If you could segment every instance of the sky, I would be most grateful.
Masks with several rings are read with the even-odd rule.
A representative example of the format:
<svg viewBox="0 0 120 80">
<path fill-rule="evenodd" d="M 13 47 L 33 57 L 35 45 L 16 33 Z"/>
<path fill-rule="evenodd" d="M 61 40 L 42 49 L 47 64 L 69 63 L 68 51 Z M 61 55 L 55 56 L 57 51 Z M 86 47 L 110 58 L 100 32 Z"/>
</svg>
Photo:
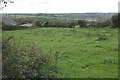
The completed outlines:
<svg viewBox="0 0 120 80">
<path fill-rule="evenodd" d="M 2 10 L 0 10 L 0 13 L 84 13 L 99 12 L 105 13 L 112 12 L 118 12 L 118 3 L 120 0 L 12 0 L 15 2 L 13 3 L 8 3 L 7 7 Z"/>
</svg>

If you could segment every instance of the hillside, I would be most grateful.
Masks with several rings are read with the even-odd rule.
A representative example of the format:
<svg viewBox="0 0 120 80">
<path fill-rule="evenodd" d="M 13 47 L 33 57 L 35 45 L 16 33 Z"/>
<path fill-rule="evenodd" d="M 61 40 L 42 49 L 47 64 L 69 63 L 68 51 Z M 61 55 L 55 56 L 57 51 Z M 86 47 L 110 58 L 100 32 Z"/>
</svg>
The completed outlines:
<svg viewBox="0 0 120 80">
<path fill-rule="evenodd" d="M 55 20 L 53 19 L 63 20 L 67 18 L 73 20 L 73 19 L 76 20 L 80 19 L 91 20 L 91 19 L 96 20 L 100 20 L 98 19 L 102 20 L 100 19 L 104 20 L 109 19 L 114 15 L 117 13 L 69 13 L 61 14 L 57 14 L 51 13 L 53 14 L 48 13 L 50 14 L 46 13 L 39 13 L 37 14 L 9 14 L 10 17 L 17 18 L 27 18 L 25 17 L 30 18 L 35 18 L 39 19 L 37 18 L 44 19 L 48 19 Z M 4 13 L 3 15 L 5 15 Z"/>
</svg>

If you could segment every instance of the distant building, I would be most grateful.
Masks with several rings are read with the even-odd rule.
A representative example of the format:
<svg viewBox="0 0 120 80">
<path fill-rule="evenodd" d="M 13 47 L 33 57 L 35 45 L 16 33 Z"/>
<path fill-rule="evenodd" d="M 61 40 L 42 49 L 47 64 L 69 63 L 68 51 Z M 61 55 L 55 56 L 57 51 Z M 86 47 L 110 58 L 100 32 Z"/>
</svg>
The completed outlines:
<svg viewBox="0 0 120 80">
<path fill-rule="evenodd" d="M 15 21 L 8 17 L 4 17 L 3 15 L 1 22 L 0 20 L 0 23 L 3 23 L 9 25 L 17 25 L 16 21 Z"/>
<path fill-rule="evenodd" d="M 29 28 L 33 26 L 33 24 L 29 23 L 25 24 L 23 24 L 20 26 L 25 26 Z"/>
</svg>

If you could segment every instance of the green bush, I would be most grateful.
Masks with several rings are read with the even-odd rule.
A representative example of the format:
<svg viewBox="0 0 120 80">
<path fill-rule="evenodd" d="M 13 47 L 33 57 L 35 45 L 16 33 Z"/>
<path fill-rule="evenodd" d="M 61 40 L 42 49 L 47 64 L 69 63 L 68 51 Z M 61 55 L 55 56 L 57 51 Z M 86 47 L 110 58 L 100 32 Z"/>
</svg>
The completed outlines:
<svg viewBox="0 0 120 80">
<path fill-rule="evenodd" d="M 112 21 L 108 20 L 104 20 L 106 21 L 97 21 L 96 23 L 96 27 L 111 27 L 112 25 Z"/>
<path fill-rule="evenodd" d="M 78 20 L 78 23 L 80 27 L 87 27 L 87 23 L 86 20 Z"/>
<path fill-rule="evenodd" d="M 34 46 L 29 45 L 16 47 L 15 45 L 15 41 L 14 41 L 13 37 L 8 37 L 10 38 L 3 38 L 2 46 L 2 50 L 3 66 L 2 65 L 3 69 L 3 78 L 51 78 L 55 77 L 55 75 L 57 71 L 57 67 L 55 63 L 54 64 L 54 59 L 52 59 L 50 55 L 46 54 L 43 54 L 39 49 Z"/>
<path fill-rule="evenodd" d="M 35 21 L 34 24 L 34 25 L 38 27 L 42 27 L 42 25 L 39 21 Z"/>
<path fill-rule="evenodd" d="M 111 19 L 113 23 L 113 27 L 115 28 L 119 28 L 120 26 L 120 13 L 119 13 L 115 15 L 113 15 Z"/>
</svg>

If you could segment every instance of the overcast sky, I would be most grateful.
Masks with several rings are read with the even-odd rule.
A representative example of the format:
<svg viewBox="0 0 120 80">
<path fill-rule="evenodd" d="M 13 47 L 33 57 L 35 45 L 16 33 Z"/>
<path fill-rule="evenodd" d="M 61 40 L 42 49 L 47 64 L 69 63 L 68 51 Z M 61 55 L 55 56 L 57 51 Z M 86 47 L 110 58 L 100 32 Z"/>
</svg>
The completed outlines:
<svg viewBox="0 0 120 80">
<path fill-rule="evenodd" d="M 119 0 L 14 0 L 14 3 L 8 3 L 7 7 L 5 8 L 1 11 L 0 12 L 3 13 L 79 13 L 94 12 L 104 12 L 102 13 L 111 12 L 118 12 L 118 4 Z"/>
</svg>

